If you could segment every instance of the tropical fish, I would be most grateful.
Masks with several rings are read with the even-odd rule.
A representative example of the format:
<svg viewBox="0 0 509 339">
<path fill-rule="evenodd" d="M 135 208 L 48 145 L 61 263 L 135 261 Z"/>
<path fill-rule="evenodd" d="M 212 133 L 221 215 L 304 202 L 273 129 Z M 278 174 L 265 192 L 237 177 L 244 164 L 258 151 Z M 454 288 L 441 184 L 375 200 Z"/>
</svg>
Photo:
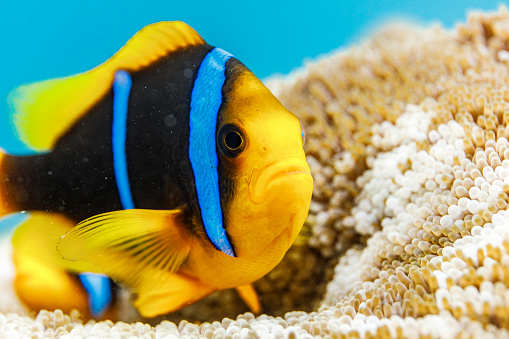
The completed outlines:
<svg viewBox="0 0 509 339">
<path fill-rule="evenodd" d="M 220 289 L 235 288 L 254 311 L 261 309 L 256 293 L 250 284 L 267 273 L 279 263 L 297 236 L 308 213 L 313 183 L 303 149 L 303 132 L 300 123 L 241 62 L 224 50 L 208 45 L 191 27 L 181 22 L 160 22 L 143 28 L 106 62 L 88 72 L 18 87 L 10 95 L 9 125 L 2 130 L 0 164 L 0 222 L 15 229 L 13 239 L 14 259 L 17 272 L 15 287 L 20 298 L 33 310 L 44 308 L 78 309 L 98 317 L 107 309 L 111 299 L 108 276 L 137 295 L 134 304 L 142 316 L 149 317 L 176 311 Z"/>
</svg>

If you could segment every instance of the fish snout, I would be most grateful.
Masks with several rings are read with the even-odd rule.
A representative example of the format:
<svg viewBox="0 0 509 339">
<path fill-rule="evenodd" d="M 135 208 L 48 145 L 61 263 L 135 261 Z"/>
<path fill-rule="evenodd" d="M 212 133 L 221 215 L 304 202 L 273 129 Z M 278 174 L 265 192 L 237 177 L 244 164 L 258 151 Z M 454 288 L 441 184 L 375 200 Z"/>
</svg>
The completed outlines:
<svg viewBox="0 0 509 339">
<path fill-rule="evenodd" d="M 251 175 L 249 183 L 249 196 L 252 202 L 256 204 L 263 204 L 273 193 L 279 199 L 286 197 L 290 200 L 299 196 L 297 195 L 310 195 L 313 188 L 313 180 L 310 171 L 309 166 L 304 158 L 283 158 L 267 165 L 259 169 L 254 169 Z"/>
</svg>

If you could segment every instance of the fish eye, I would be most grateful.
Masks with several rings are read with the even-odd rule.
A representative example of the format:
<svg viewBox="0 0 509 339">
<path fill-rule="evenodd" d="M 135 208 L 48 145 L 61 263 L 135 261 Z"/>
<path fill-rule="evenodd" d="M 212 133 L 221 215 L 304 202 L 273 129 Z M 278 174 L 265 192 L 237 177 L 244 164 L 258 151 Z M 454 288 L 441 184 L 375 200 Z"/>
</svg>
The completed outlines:
<svg viewBox="0 0 509 339">
<path fill-rule="evenodd" d="M 230 150 L 235 150 L 239 148 L 242 144 L 242 138 L 240 134 L 235 131 L 231 131 L 226 134 L 225 139 L 225 143 L 226 147 Z"/>
<path fill-rule="evenodd" d="M 238 156 L 244 149 L 246 144 L 244 134 L 242 130 L 238 127 L 232 124 L 229 124 L 222 126 L 218 133 L 218 147 L 222 154 L 228 157 L 232 158 Z"/>
</svg>

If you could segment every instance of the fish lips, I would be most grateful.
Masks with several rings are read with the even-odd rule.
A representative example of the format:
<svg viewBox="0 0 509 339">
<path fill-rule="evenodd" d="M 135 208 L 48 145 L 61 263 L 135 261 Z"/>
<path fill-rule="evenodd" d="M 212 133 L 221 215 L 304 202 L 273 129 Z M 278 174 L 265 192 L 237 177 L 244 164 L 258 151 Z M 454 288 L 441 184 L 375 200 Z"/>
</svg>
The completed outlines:
<svg viewBox="0 0 509 339">
<path fill-rule="evenodd" d="M 284 255 L 299 232 L 307 216 L 313 188 L 313 179 L 310 173 L 309 166 L 304 158 L 291 158 L 287 157 L 270 163 L 261 168 L 253 170 L 248 183 L 248 198 L 253 205 L 253 209 L 245 208 L 246 216 L 241 215 L 245 210 L 238 211 L 235 216 L 240 227 L 226 229 L 229 235 L 234 243 L 239 244 L 236 248 L 236 253 L 239 257 L 256 257 L 265 252 L 269 251 L 276 257 Z"/>
<path fill-rule="evenodd" d="M 289 198 L 293 195 L 301 193 L 308 195 L 312 190 L 312 184 L 313 180 L 310 171 L 309 166 L 305 160 L 301 158 L 284 158 L 273 162 L 259 169 L 253 170 L 249 183 L 249 196 L 252 202 L 256 204 L 262 204 L 266 202 L 273 193 L 277 196 L 281 197 L 290 195 Z M 278 190 L 279 185 L 281 189 Z"/>
</svg>

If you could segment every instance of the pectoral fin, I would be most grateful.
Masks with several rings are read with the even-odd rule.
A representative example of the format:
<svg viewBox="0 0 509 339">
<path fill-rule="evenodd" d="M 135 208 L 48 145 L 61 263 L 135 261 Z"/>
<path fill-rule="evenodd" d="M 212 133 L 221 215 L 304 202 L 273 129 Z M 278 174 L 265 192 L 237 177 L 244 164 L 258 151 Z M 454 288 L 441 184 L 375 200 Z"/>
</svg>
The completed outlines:
<svg viewBox="0 0 509 339">
<path fill-rule="evenodd" d="M 184 224 L 184 212 L 177 210 L 168 211 L 162 210 L 151 210 L 131 209 L 111 212 L 95 216 L 84 221 L 73 228 L 62 237 L 57 246 L 58 252 L 74 270 L 83 271 L 83 267 L 93 266 L 94 270 L 86 269 L 92 272 L 105 274 L 136 291 L 139 289 L 144 277 L 149 277 L 160 284 L 164 283 L 166 278 L 177 271 L 188 255 L 190 247 Z"/>
<path fill-rule="evenodd" d="M 248 285 L 244 285 L 236 287 L 236 289 L 243 301 L 247 304 L 251 311 L 255 314 L 259 314 L 261 311 L 261 307 L 259 299 L 256 291 L 252 285 L 250 284 L 246 284 Z"/>
</svg>

